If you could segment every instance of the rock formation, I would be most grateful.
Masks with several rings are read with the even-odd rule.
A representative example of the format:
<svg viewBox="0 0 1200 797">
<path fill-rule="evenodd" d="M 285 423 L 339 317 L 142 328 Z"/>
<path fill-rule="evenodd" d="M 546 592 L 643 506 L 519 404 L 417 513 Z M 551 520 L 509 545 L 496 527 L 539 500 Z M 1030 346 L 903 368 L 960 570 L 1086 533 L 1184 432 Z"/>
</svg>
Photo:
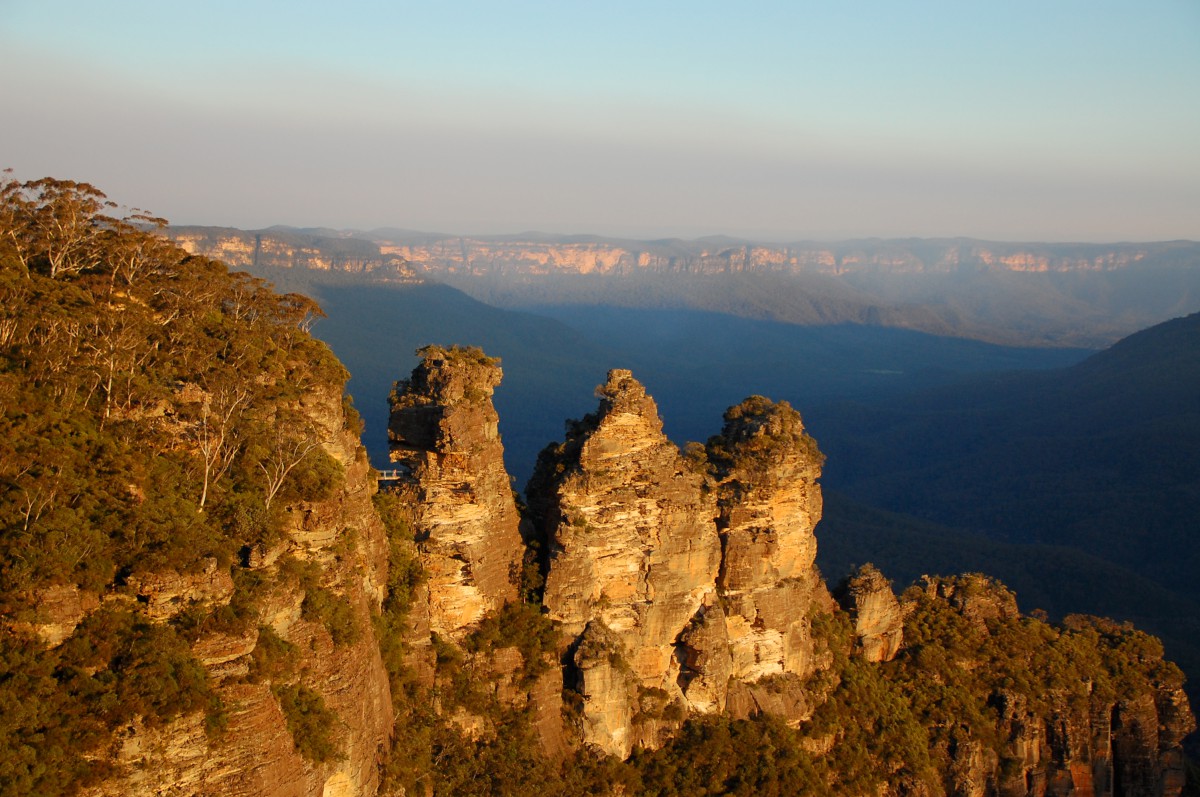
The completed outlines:
<svg viewBox="0 0 1200 797">
<path fill-rule="evenodd" d="M 657 780 L 705 792 L 815 793 L 1064 797 L 1179 794 L 1185 781 L 1181 739 L 1195 727 L 1178 668 L 1164 660 L 1161 643 L 1129 626 L 1083 616 L 1055 625 L 1019 615 L 1015 595 L 984 575 L 929 579 L 905 592 L 900 613 L 882 575 L 866 568 L 847 582 L 845 615 L 832 602 L 813 567 L 821 456 L 792 408 L 755 396 L 726 412 L 723 432 L 684 455 L 664 436 L 655 404 L 628 371 L 610 371 L 597 412 L 568 425 L 566 440 L 545 450 L 529 488 L 528 562 L 490 398 L 501 369 L 477 349 L 427 347 L 411 379 L 398 383 L 389 431 L 400 476 L 395 494 L 379 494 L 343 390 L 346 372 L 305 330 L 320 309 L 300 295 L 274 296 L 264 283 L 165 244 L 137 226 L 99 215 L 105 196 L 89 185 L 50 179 L 22 183 L 0 179 L 0 396 L 0 716 L 0 793 L 6 795 L 332 797 L 449 793 L 630 793 Z M 614 757 L 555 757 L 582 743 Z M 562 734 L 565 693 L 575 737 Z"/>
<path fill-rule="evenodd" d="M 203 713 L 189 715 L 165 726 L 137 721 L 118 733 L 113 745 L 116 775 L 82 791 L 89 797 L 214 794 L 242 797 L 328 797 L 375 794 L 378 784 L 377 754 L 394 732 L 388 682 L 372 628 L 370 611 L 377 609 L 387 574 L 386 540 L 370 498 L 375 490 L 365 452 L 356 434 L 346 428 L 340 389 L 330 384 L 308 392 L 299 403 L 305 417 L 325 433 L 323 449 L 338 462 L 345 475 L 344 486 L 325 500 L 296 502 L 285 509 L 291 531 L 273 550 L 270 559 L 254 568 L 264 585 L 255 619 L 245 633 L 205 632 L 191 646 L 227 709 L 225 731 L 212 735 Z M 147 573 L 128 585 L 148 619 L 168 620 L 189 607 L 229 603 L 233 591 L 228 571 L 210 560 L 199 574 Z M 294 680 L 320 698 L 333 723 L 332 740 L 340 754 L 317 763 L 302 755 L 275 686 Z M 290 651 L 286 677 L 277 682 L 253 673 L 260 656 L 260 624 Z M 318 593 L 346 608 L 353 635 L 335 639 L 324 620 L 306 609 L 306 597 Z M 318 574 L 310 584 L 299 583 L 285 572 L 285 566 Z"/>
<path fill-rule="evenodd" d="M 814 564 L 816 553 L 815 527 L 821 516 L 822 498 L 817 480 L 824 460 L 812 439 L 806 434 L 799 414 L 784 401 L 777 404 L 757 395 L 726 411 L 723 432 L 709 440 L 705 453 L 716 477 L 719 512 L 718 524 L 724 552 L 718 585 L 724 602 L 733 663 L 732 678 L 750 683 L 767 676 L 786 674 L 807 676 L 814 667 L 809 624 L 814 605 L 828 612 L 828 595 Z"/>
<path fill-rule="evenodd" d="M 635 701 L 634 684 L 643 696 L 656 689 L 683 707 L 701 713 L 729 711 L 736 717 L 771 711 L 797 722 L 812 710 L 802 681 L 818 667 L 810 631 L 811 613 L 831 611 L 831 600 L 815 568 L 814 527 L 822 512 L 818 479 L 822 458 L 792 407 L 755 396 L 727 412 L 724 431 L 710 441 L 704 455 L 694 447 L 686 458 L 662 433 L 656 406 L 628 371 L 614 369 L 598 392 L 602 400 L 598 412 L 568 426 L 567 440 L 544 451 L 527 493 L 547 541 L 548 557 L 544 604 L 569 639 L 591 650 L 602 638 L 613 662 L 625 658 L 633 680 L 614 677 L 612 665 L 594 655 L 575 659 L 583 699 L 584 740 L 623 755 L 634 741 L 655 747 L 658 726 L 603 734 L 597 730 L 632 712 L 616 712 L 614 706 Z M 775 675 L 783 679 L 766 688 L 757 683 Z"/>
<path fill-rule="evenodd" d="M 899 651 L 903 636 L 903 614 L 890 583 L 877 568 L 867 563 L 850 576 L 838 591 L 839 602 L 844 610 L 848 612 L 853 621 L 860 651 L 865 659 L 872 662 L 891 661 Z"/>
<path fill-rule="evenodd" d="M 517 597 L 515 582 L 523 552 L 519 531 L 519 519 L 503 457 L 497 416 L 490 397 L 503 376 L 498 362 L 476 349 L 428 347 L 421 350 L 422 360 L 409 379 L 399 382 L 393 395 L 389 435 L 392 459 L 404 474 L 396 487 L 411 511 L 411 524 L 429 580 L 431 630 L 440 636 L 457 640 L 488 612 Z"/>
<path fill-rule="evenodd" d="M 230 228 L 194 227 L 172 227 L 169 235 L 181 248 L 192 254 L 199 254 L 216 259 L 238 269 L 283 268 L 370 275 L 374 278 L 394 282 L 414 281 L 415 273 L 406 260 L 391 251 L 382 251 L 380 246 L 365 240 L 333 235 L 308 234 L 297 231 L 246 231 Z"/>
<path fill-rule="evenodd" d="M 936 616 L 960 618 L 959 639 L 945 646 L 953 668 L 980 673 L 973 689 L 990 691 L 987 701 L 996 722 L 992 747 L 965 733 L 944 750 L 951 763 L 945 775 L 947 792 L 968 795 L 1041 795 L 1045 797 L 1119 797 L 1123 795 L 1179 795 L 1184 785 L 1183 738 L 1195 728 L 1195 720 L 1186 706 L 1181 672 L 1162 658 L 1161 644 L 1149 636 L 1101 618 L 1070 616 L 1060 631 L 1020 616 L 1014 594 L 995 580 L 977 573 L 953 578 L 925 578 L 924 583 L 906 593 L 907 612 L 921 605 Z M 855 578 L 868 594 L 875 591 L 875 572 Z M 1016 678 L 1001 671 L 1014 666 L 1008 657 L 1017 657 Z M 1090 664 L 1078 659 L 1099 654 Z M 1129 669 L 1129 653 L 1138 663 Z M 1039 665 L 1026 662 L 1043 656 Z"/>
<path fill-rule="evenodd" d="M 602 629 L 613 660 L 623 660 L 638 688 L 662 690 L 680 698 L 680 664 L 675 647 L 681 632 L 703 608 L 713 607 L 721 547 L 713 523 L 716 512 L 714 497 L 703 489 L 705 476 L 690 469 L 676 446 L 665 437 L 655 404 L 628 370 L 614 369 L 598 392 L 602 400 L 597 412 L 569 425 L 566 442 L 543 451 L 530 487 L 530 501 L 539 511 L 550 558 L 543 602 L 551 618 L 561 623 L 565 637 L 576 641 L 586 628 Z M 594 734 L 594 711 L 613 712 L 607 707 L 621 699 L 629 704 L 633 695 L 603 695 L 585 683 L 585 740 L 613 752 L 626 753 L 629 745 L 622 736 Z M 615 679 L 594 675 L 591 682 L 616 683 Z"/>
</svg>

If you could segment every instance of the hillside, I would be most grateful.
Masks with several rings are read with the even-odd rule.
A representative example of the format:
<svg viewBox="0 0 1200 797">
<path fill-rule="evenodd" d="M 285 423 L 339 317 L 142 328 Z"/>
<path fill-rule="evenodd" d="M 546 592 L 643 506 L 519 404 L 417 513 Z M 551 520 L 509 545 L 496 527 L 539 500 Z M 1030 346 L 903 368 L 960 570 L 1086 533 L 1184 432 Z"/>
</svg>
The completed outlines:
<svg viewBox="0 0 1200 797">
<path fill-rule="evenodd" d="M 1067 545 L 1082 548 L 1166 582 L 1184 584 L 1200 562 L 1200 549 L 1190 540 L 1195 509 L 1200 500 L 1200 314 L 1147 329 L 1068 369 L 964 379 L 961 384 L 928 391 L 880 407 L 863 404 L 824 415 L 823 428 L 838 464 L 830 469 L 830 484 L 864 500 L 946 524 L 983 531 L 999 539 Z"/>
<path fill-rule="evenodd" d="M 374 793 L 379 785 L 377 754 L 394 733 L 389 684 L 372 624 L 388 582 L 388 539 L 370 498 L 369 470 L 356 416 L 342 398 L 343 366 L 305 331 L 320 311 L 308 298 L 275 294 L 257 279 L 185 253 L 129 219 L 112 217 L 103 194 L 90 185 L 48 179 L 24 184 L 0 183 L 0 408 L 0 795 L 20 795 L 208 793 L 239 795 Z"/>
</svg>

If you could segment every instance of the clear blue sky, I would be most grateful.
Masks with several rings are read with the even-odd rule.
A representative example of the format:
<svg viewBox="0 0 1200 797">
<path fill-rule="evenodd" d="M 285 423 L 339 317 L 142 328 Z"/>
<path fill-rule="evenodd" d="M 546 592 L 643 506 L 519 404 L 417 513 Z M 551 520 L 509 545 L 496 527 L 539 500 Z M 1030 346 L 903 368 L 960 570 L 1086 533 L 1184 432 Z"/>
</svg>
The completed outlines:
<svg viewBox="0 0 1200 797">
<path fill-rule="evenodd" d="M 636 236 L 727 234 L 775 239 L 964 235 L 1005 240 L 1094 240 L 1200 239 L 1200 0 L 1057 0 L 841 2 L 385 2 L 79 2 L 0 0 L 0 161 L 22 179 L 46 175 L 91 181 L 121 203 L 147 208 L 177 223 L 354 227 L 393 226 L 469 234 L 539 230 Z"/>
</svg>

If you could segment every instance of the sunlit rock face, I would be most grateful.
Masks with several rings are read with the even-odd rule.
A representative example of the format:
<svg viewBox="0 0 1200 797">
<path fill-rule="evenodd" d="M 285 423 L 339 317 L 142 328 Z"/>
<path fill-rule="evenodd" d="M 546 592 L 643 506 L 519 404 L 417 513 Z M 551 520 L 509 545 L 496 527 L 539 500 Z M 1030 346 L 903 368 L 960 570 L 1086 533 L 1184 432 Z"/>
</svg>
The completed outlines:
<svg viewBox="0 0 1200 797">
<path fill-rule="evenodd" d="M 798 721 L 811 710 L 800 681 L 820 664 L 814 658 L 810 619 L 813 611 L 830 611 L 830 598 L 814 567 L 816 545 L 813 530 L 822 510 L 818 479 L 822 458 L 792 407 L 756 396 L 727 411 L 724 430 L 705 447 L 691 446 L 686 457 L 664 436 L 654 402 L 627 370 L 613 370 L 598 391 L 602 403 L 596 413 L 569 425 L 565 442 L 545 449 L 527 493 L 549 549 L 544 604 L 572 641 L 597 622 L 611 635 L 614 660 L 624 658 L 643 698 L 658 689 L 688 710 L 707 713 L 731 710 L 741 716 L 769 709 Z M 584 688 L 584 720 L 594 706 L 611 723 L 614 689 Z M 792 677 L 796 683 L 775 684 L 771 693 L 749 686 L 769 676 Z M 654 746 L 656 730 L 642 725 L 632 730 L 637 743 Z M 767 698 L 789 693 L 784 710 Z M 597 670 L 591 682 L 615 683 Z M 730 683 L 739 685 L 735 702 L 729 705 Z M 596 722 L 584 721 L 585 738 Z M 593 703 L 602 690 L 604 707 Z M 591 742 L 605 746 L 598 733 Z"/>
<path fill-rule="evenodd" d="M 483 615 L 516 598 L 515 578 L 522 556 L 519 520 L 509 477 L 503 465 L 503 450 L 491 394 L 503 375 L 498 362 L 476 349 L 428 347 L 421 350 L 422 360 L 409 379 L 399 382 L 393 395 L 389 432 L 391 458 L 404 474 L 397 487 L 411 511 L 411 525 L 428 579 L 430 631 L 448 639 L 461 638 Z"/>
<path fill-rule="evenodd" d="M 813 440 L 806 434 L 799 414 L 785 402 L 775 403 L 756 395 L 727 410 L 722 433 L 710 439 L 705 450 L 716 480 L 719 512 L 718 522 L 724 553 L 718 584 L 725 608 L 732 661 L 732 678 L 750 683 L 767 676 L 786 674 L 808 675 L 815 666 L 809 619 L 815 604 L 822 611 L 828 611 L 828 595 L 814 565 L 816 553 L 815 527 L 822 514 L 822 495 L 817 481 L 824 461 Z"/>
<path fill-rule="evenodd" d="M 839 602 L 853 620 L 860 653 L 868 661 L 874 662 L 891 661 L 897 654 L 903 639 L 903 613 L 889 582 L 877 568 L 869 564 L 862 567 L 848 579 L 838 591 Z"/>
<path fill-rule="evenodd" d="M 225 709 L 225 732 L 213 735 L 204 711 L 187 714 L 166 724 L 137 718 L 116 731 L 108 748 L 112 773 L 79 791 L 85 797 L 127 797 L 131 795 L 228 795 L 232 797 L 327 797 L 331 795 L 375 795 L 379 784 L 378 755 L 395 730 L 388 680 L 371 623 L 387 579 L 387 535 L 370 499 L 377 487 L 358 435 L 347 430 L 340 385 L 320 385 L 304 393 L 298 404 L 308 421 L 324 430 L 322 446 L 345 473 L 344 485 L 320 501 L 300 501 L 286 507 L 285 537 L 276 543 L 268 562 L 259 557 L 252 565 L 263 583 L 254 619 L 238 632 L 205 631 L 192 644 L 192 651 Z M 291 647 L 289 665 L 337 719 L 331 738 L 340 754 L 320 764 L 301 755 L 270 680 L 250 678 L 254 651 L 265 628 Z M 152 572 L 131 580 L 129 587 L 146 622 L 170 618 L 188 607 L 216 608 L 229 602 L 233 593 L 228 570 L 207 562 L 198 573 Z M 322 620 L 302 616 L 303 589 L 279 572 L 282 558 L 319 564 L 320 586 L 331 598 L 344 603 L 357 633 L 350 639 L 336 642 Z"/>
<path fill-rule="evenodd" d="M 625 661 L 636 684 L 644 689 L 659 689 L 682 700 L 677 640 L 702 607 L 713 603 L 721 548 L 713 521 L 716 513 L 714 496 L 706 489 L 704 475 L 689 468 L 677 447 L 664 436 L 655 403 L 627 370 L 613 370 L 598 391 L 601 401 L 597 412 L 569 425 L 566 441 L 543 452 L 529 490 L 530 502 L 538 514 L 548 546 L 549 565 L 543 603 L 571 641 L 579 638 L 589 623 L 599 623 L 612 635 L 613 658 Z"/>
</svg>

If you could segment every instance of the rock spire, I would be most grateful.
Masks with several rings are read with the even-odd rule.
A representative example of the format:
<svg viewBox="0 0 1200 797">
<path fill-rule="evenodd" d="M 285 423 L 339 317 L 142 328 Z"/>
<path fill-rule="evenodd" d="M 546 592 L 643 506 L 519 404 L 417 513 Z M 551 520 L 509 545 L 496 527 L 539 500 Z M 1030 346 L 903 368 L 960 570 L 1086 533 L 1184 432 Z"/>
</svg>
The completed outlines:
<svg viewBox="0 0 1200 797">
<path fill-rule="evenodd" d="M 519 517 L 503 459 L 503 448 L 491 395 L 503 376 L 498 359 L 487 357 L 477 348 L 427 346 L 418 352 L 422 359 L 409 379 L 398 382 L 391 398 L 391 413 L 388 432 L 392 459 L 403 473 L 398 488 L 413 513 L 410 520 L 428 578 L 431 631 L 444 638 L 459 639 L 488 612 L 517 597 L 515 579 L 523 552 L 519 531 Z"/>
</svg>

